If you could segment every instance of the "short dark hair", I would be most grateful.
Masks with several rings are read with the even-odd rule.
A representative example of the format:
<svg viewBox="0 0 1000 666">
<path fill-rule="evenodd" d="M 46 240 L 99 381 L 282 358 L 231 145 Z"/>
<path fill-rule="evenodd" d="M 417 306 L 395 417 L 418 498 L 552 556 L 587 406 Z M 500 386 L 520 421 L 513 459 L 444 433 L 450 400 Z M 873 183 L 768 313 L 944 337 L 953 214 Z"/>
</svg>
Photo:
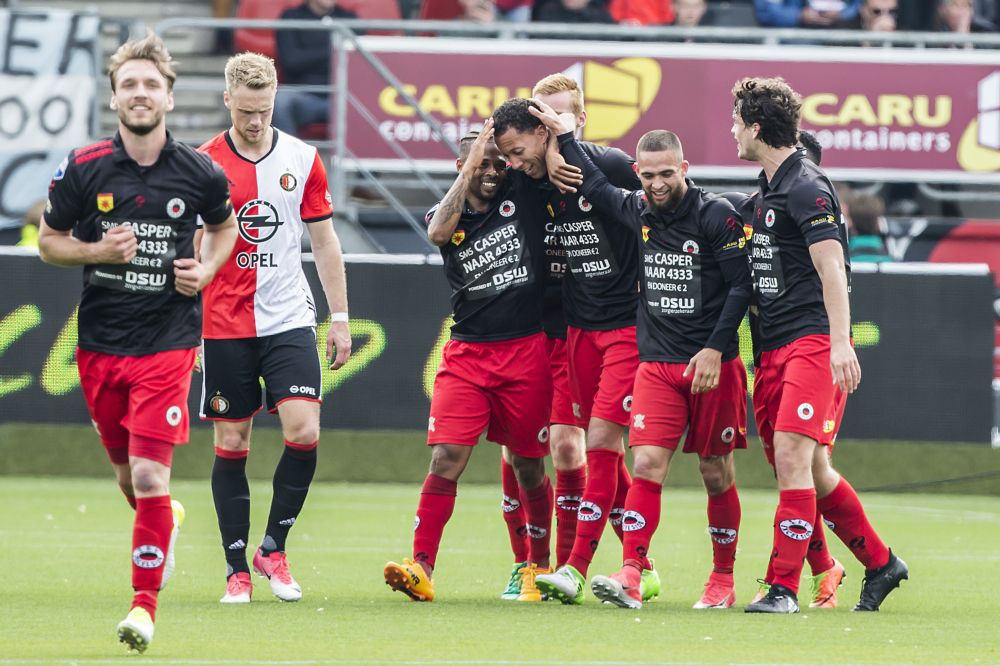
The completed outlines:
<svg viewBox="0 0 1000 666">
<path fill-rule="evenodd" d="M 804 130 L 799 130 L 799 143 L 805 150 L 809 159 L 818 166 L 821 162 L 823 149 L 816 137 L 811 132 Z"/>
<path fill-rule="evenodd" d="M 512 128 L 519 132 L 530 132 L 543 125 L 541 120 L 532 115 L 528 109 L 532 107 L 539 108 L 533 101 L 523 98 L 512 98 L 500 105 L 493 113 L 495 136 L 499 137 L 507 131 Z"/>
<path fill-rule="evenodd" d="M 476 130 L 470 130 L 459 140 L 459 159 L 465 160 L 468 156 L 471 150 L 471 146 L 480 135 L 480 131 Z"/>
<path fill-rule="evenodd" d="M 640 138 L 636 148 L 636 156 L 642 152 L 650 152 L 673 151 L 679 160 L 683 161 L 683 149 L 680 140 L 675 133 L 665 130 L 653 130 L 646 133 Z"/>
<path fill-rule="evenodd" d="M 774 78 L 745 78 L 737 81 L 732 91 L 734 98 L 734 109 L 746 125 L 757 123 L 760 127 L 758 138 L 767 145 L 773 148 L 791 147 L 796 145 L 801 108 L 801 97 L 780 77 Z"/>
<path fill-rule="evenodd" d="M 848 195 L 847 210 L 857 235 L 880 235 L 879 220 L 885 213 L 885 205 L 883 199 L 876 194 L 862 191 L 853 191 Z"/>
</svg>

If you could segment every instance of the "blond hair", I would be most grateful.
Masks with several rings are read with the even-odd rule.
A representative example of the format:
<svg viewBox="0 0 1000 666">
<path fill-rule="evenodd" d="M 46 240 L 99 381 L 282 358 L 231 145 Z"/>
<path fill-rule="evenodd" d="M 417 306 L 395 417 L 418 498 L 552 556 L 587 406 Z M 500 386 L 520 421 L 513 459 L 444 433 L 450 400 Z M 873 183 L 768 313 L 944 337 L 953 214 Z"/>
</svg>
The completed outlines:
<svg viewBox="0 0 1000 666">
<path fill-rule="evenodd" d="M 535 97 L 542 95 L 550 95 L 562 92 L 570 92 L 571 104 L 571 110 L 574 115 L 578 116 L 584 111 L 584 106 L 583 91 L 581 90 L 577 81 L 562 73 L 555 73 L 547 76 L 538 81 L 535 85 L 531 93 Z"/>
<path fill-rule="evenodd" d="M 236 88 L 242 86 L 252 90 L 258 90 L 277 86 L 276 68 L 272 59 L 259 53 L 249 52 L 244 52 L 233 56 L 228 59 L 225 69 L 226 90 L 231 92 Z"/>
<path fill-rule="evenodd" d="M 163 77 L 167 80 L 168 90 L 172 90 L 177 75 L 173 69 L 173 61 L 162 39 L 151 31 L 147 30 L 146 38 L 130 40 L 121 45 L 109 59 L 108 70 L 112 92 L 117 88 L 115 78 L 118 71 L 125 63 L 131 60 L 147 60 L 153 63 Z"/>
</svg>

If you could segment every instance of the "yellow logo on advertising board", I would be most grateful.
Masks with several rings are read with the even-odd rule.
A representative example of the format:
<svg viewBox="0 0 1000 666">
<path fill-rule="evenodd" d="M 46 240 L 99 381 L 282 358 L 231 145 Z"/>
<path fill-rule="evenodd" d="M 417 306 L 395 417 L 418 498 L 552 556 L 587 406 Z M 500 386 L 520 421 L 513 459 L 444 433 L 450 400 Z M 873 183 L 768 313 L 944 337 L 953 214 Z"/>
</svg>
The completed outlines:
<svg viewBox="0 0 1000 666">
<path fill-rule="evenodd" d="M 98 210 L 104 213 L 111 211 L 114 207 L 113 193 L 98 193 L 96 201 Z"/>
<path fill-rule="evenodd" d="M 997 71 L 978 82 L 977 115 L 963 132 L 958 144 L 957 157 L 960 166 L 966 171 L 979 172 L 991 172 L 1000 170 L 1000 71 Z"/>
<path fill-rule="evenodd" d="M 660 89 L 662 73 L 659 63 L 653 58 L 624 58 L 614 61 L 610 66 L 588 61 L 575 64 L 563 72 L 582 84 L 587 112 L 587 123 L 583 130 L 583 139 L 597 143 L 607 143 L 621 138 L 631 130 L 650 107 Z"/>
</svg>

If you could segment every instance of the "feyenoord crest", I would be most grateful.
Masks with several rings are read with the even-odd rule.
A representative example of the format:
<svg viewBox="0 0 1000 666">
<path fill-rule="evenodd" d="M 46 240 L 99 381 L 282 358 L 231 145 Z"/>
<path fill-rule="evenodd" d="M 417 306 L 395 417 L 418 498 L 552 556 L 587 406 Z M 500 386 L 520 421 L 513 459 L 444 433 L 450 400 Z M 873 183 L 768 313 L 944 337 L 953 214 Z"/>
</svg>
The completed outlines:
<svg viewBox="0 0 1000 666">
<path fill-rule="evenodd" d="M 114 200 L 113 193 L 99 193 L 96 199 L 96 203 L 98 210 L 104 213 L 111 211 L 114 207 Z"/>
<path fill-rule="evenodd" d="M 774 224 L 775 218 L 775 214 L 773 209 L 768 209 L 765 216 L 765 225 L 770 228 Z"/>
<path fill-rule="evenodd" d="M 230 404 L 228 400 L 220 394 L 217 394 L 210 399 L 210 406 L 213 411 L 219 414 L 224 414 L 228 412 L 230 408 Z"/>
<path fill-rule="evenodd" d="M 262 243 L 272 238 L 283 223 L 279 218 L 276 208 L 266 200 L 257 199 L 247 202 L 237 213 L 238 230 L 240 235 L 249 242 L 257 244 Z"/>
<path fill-rule="evenodd" d="M 451 243 L 456 246 L 460 245 L 465 239 L 465 234 L 464 230 L 458 230 L 452 234 Z"/>
<path fill-rule="evenodd" d="M 698 254 L 700 250 L 698 243 L 693 240 L 686 240 L 682 247 L 683 252 L 693 254 Z"/>
<path fill-rule="evenodd" d="M 511 217 L 515 213 L 516 209 L 514 203 L 510 200 L 506 200 L 501 203 L 499 210 L 500 214 L 504 217 Z"/>
<path fill-rule="evenodd" d="M 592 204 L 588 201 L 581 195 L 578 200 L 578 204 L 581 211 L 588 212 L 592 210 Z"/>
<path fill-rule="evenodd" d="M 168 201 L 166 207 L 166 211 L 168 216 L 173 219 L 176 219 L 180 217 L 184 214 L 186 207 L 185 202 L 180 198 L 175 197 Z"/>
<path fill-rule="evenodd" d="M 282 189 L 289 192 L 293 191 L 297 185 L 297 181 L 294 175 L 289 172 L 285 172 L 279 179 L 279 183 Z"/>
</svg>

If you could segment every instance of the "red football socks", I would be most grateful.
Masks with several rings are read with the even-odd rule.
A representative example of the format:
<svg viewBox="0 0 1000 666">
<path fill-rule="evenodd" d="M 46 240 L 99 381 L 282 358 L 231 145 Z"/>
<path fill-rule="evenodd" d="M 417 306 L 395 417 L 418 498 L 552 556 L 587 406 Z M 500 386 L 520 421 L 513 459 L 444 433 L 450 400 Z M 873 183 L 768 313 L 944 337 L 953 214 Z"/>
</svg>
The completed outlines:
<svg viewBox="0 0 1000 666">
<path fill-rule="evenodd" d="M 879 568 L 886 565 L 890 556 L 889 549 L 878 535 L 868 520 L 861 502 L 852 486 L 842 477 L 836 488 L 829 494 L 817 502 L 819 510 L 831 523 L 831 528 L 838 537 L 852 552 L 857 559 L 869 570 Z"/>
<path fill-rule="evenodd" d="M 632 478 L 627 468 L 625 461 L 625 455 L 623 451 L 619 456 L 617 486 L 615 495 L 609 517 L 612 527 L 621 542 L 624 543 L 622 521 L 626 499 L 629 490 L 632 484 Z"/>
<path fill-rule="evenodd" d="M 568 560 L 575 539 L 577 524 L 577 513 L 586 487 L 586 466 L 571 470 L 556 470 L 556 501 L 555 510 L 557 531 L 556 540 L 556 552 L 557 566 L 561 566 Z"/>
<path fill-rule="evenodd" d="M 735 484 L 724 492 L 718 495 L 708 497 L 708 504 L 707 509 L 709 529 L 713 547 L 713 559 L 714 571 L 718 573 L 729 574 L 733 572 L 737 546 L 738 534 L 741 517 L 741 508 L 737 490 Z"/>
<path fill-rule="evenodd" d="M 520 496 L 521 491 L 512 465 L 505 460 L 501 459 L 502 466 L 501 475 L 503 499 L 502 504 L 503 517 L 507 527 L 513 555 L 515 562 L 524 562 L 528 560 L 529 549 L 524 508 L 521 503 Z"/>
<path fill-rule="evenodd" d="M 775 515 L 772 557 L 773 577 L 769 583 L 784 586 L 793 592 L 798 593 L 801 572 L 813 529 L 812 522 L 817 515 L 815 488 L 782 490 L 779 494 L 779 503 Z"/>
<path fill-rule="evenodd" d="M 616 491 L 619 469 L 619 453 L 613 450 L 601 449 L 587 450 L 587 483 L 578 516 L 577 532 L 573 548 L 567 563 L 577 569 L 582 575 L 586 575 L 607 521 Z"/>
<path fill-rule="evenodd" d="M 163 495 L 158 497 L 137 498 L 133 530 L 132 573 L 132 585 L 136 593 L 133 599 L 132 607 L 140 606 L 146 609 L 155 620 L 155 615 L 158 591 L 161 586 L 168 547 L 173 526 L 170 495 Z"/>
<path fill-rule="evenodd" d="M 831 569 L 834 565 L 834 561 L 832 556 L 829 551 L 826 541 L 822 515 L 817 507 L 817 513 L 813 525 L 813 534 L 810 541 L 806 559 L 809 564 L 812 575 L 815 576 Z"/>
<path fill-rule="evenodd" d="M 434 474 L 428 474 L 423 484 L 416 515 L 417 523 L 414 534 L 413 546 L 414 560 L 425 563 L 433 570 L 444 527 L 453 513 L 457 492 L 457 482 L 445 478 Z"/>
<path fill-rule="evenodd" d="M 651 539 L 660 522 L 661 506 L 662 484 L 640 478 L 635 478 L 626 499 L 624 517 L 622 526 L 624 531 L 623 548 L 623 560 L 637 560 L 643 569 L 652 569 L 647 556 Z"/>
<path fill-rule="evenodd" d="M 547 474 L 539 486 L 528 491 L 522 487 L 520 497 L 522 506 L 527 516 L 527 529 L 530 561 L 547 566 L 550 555 L 550 536 L 553 508 L 553 490 Z"/>
</svg>

